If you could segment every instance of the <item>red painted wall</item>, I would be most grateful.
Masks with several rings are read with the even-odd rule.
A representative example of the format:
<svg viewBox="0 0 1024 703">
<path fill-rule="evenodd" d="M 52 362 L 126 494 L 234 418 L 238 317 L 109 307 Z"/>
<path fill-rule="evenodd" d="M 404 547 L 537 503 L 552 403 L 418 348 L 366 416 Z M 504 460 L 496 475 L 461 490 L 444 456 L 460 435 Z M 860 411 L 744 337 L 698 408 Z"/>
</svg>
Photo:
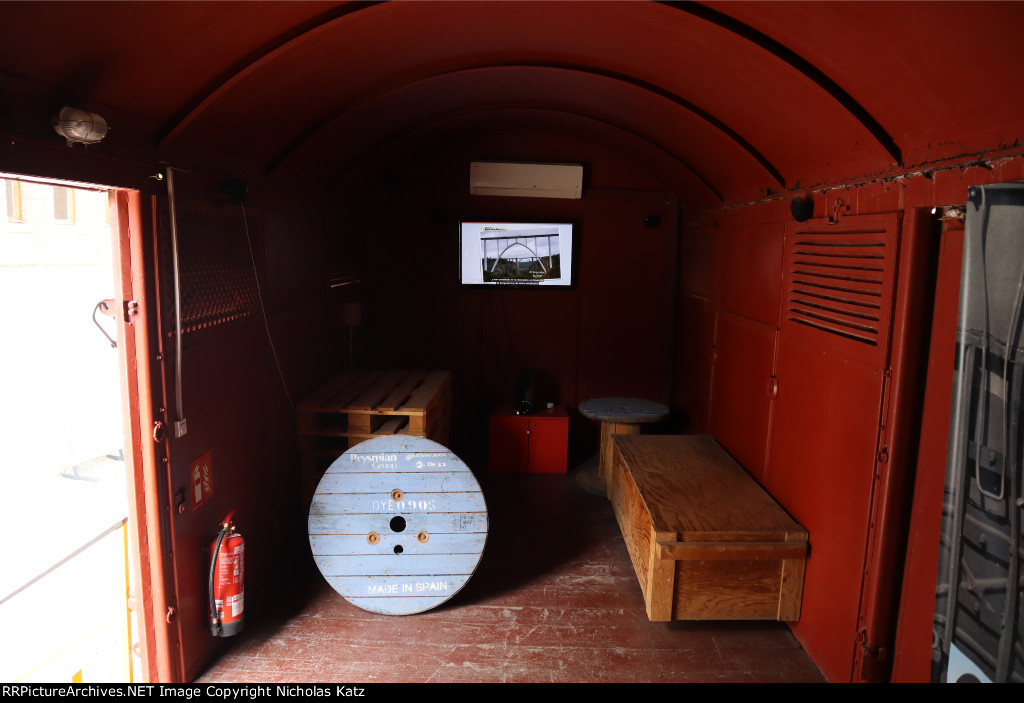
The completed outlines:
<svg viewBox="0 0 1024 703">
<path fill-rule="evenodd" d="M 542 135 L 526 135 L 519 160 L 585 163 L 587 196 L 582 201 L 471 196 L 468 192 L 468 162 L 512 147 L 506 140 L 426 153 L 364 168 L 336 190 L 345 199 L 352 181 L 359 184 L 358 208 L 351 220 L 333 223 L 339 231 L 355 229 L 362 242 L 362 324 L 357 331 L 356 357 L 360 366 L 445 368 L 453 371 L 453 448 L 476 468 L 485 466 L 489 409 L 513 401 L 515 373 L 522 368 L 536 372 L 540 401 L 565 405 L 573 415 L 574 447 L 569 461 L 579 461 L 596 448 L 596 429 L 574 410 L 586 398 L 613 395 L 638 396 L 672 404 L 679 313 L 677 299 L 679 247 L 679 208 L 673 196 L 656 188 L 658 179 L 597 145 L 576 143 L 558 150 Z M 458 225 L 462 219 L 549 221 L 570 220 L 576 224 L 577 284 L 570 290 L 485 289 L 458 284 Z M 653 213 L 662 217 L 658 227 L 645 228 L 644 217 Z"/>
</svg>

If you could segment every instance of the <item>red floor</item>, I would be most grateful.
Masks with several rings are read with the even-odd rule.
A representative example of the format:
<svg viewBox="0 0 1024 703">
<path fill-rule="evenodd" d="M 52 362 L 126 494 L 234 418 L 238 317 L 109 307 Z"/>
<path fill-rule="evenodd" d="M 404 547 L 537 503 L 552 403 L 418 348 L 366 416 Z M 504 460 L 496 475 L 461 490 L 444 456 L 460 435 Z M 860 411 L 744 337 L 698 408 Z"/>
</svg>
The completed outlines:
<svg viewBox="0 0 1024 703">
<path fill-rule="evenodd" d="M 378 616 L 351 605 L 331 589 L 313 567 L 304 604 L 294 614 L 262 626 L 250 627 L 201 678 L 200 682 L 406 682 L 823 682 L 823 677 L 784 624 L 773 622 L 648 622 L 642 595 L 608 500 L 581 490 L 570 475 L 514 475 L 481 476 L 490 518 L 488 542 L 476 573 L 463 590 L 435 610 L 412 616 Z"/>
</svg>

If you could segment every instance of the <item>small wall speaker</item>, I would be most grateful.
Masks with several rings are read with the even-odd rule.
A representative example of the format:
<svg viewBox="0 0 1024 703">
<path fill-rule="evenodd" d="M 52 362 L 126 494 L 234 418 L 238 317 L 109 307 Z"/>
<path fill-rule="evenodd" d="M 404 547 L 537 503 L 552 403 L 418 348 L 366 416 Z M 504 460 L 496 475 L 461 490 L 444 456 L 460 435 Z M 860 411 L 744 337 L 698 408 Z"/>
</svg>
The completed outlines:
<svg viewBox="0 0 1024 703">
<path fill-rule="evenodd" d="M 791 213 L 794 219 L 798 222 L 805 222 L 813 217 L 814 207 L 813 199 L 809 195 L 801 198 L 793 198 L 791 202 Z"/>
</svg>

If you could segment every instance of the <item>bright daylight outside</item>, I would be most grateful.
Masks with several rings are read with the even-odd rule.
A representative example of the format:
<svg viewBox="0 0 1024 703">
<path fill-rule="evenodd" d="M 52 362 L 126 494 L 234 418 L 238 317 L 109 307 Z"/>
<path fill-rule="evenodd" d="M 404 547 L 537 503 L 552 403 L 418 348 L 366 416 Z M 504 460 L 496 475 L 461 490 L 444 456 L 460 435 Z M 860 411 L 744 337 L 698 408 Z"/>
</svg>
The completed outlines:
<svg viewBox="0 0 1024 703">
<path fill-rule="evenodd" d="M 101 303 L 116 295 L 106 191 L 74 189 L 2 178 L 0 221 L 0 414 L 0 564 L 0 682 L 128 682 L 140 668 L 132 655 L 126 581 L 126 497 L 119 381 L 114 308 Z"/>
</svg>

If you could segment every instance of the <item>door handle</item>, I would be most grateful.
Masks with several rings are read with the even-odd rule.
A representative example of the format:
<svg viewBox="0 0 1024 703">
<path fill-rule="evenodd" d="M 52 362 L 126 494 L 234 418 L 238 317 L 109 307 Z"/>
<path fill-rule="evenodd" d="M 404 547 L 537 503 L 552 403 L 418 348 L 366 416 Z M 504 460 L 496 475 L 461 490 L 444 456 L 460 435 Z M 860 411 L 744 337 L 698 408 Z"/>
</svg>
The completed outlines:
<svg viewBox="0 0 1024 703">
<path fill-rule="evenodd" d="M 114 313 L 112 304 L 114 299 L 106 299 L 98 302 L 93 311 L 92 316 L 93 322 L 110 343 L 111 348 L 117 348 L 116 342 L 100 324 L 96 317 L 98 311 L 109 317 L 114 317 Z"/>
</svg>

